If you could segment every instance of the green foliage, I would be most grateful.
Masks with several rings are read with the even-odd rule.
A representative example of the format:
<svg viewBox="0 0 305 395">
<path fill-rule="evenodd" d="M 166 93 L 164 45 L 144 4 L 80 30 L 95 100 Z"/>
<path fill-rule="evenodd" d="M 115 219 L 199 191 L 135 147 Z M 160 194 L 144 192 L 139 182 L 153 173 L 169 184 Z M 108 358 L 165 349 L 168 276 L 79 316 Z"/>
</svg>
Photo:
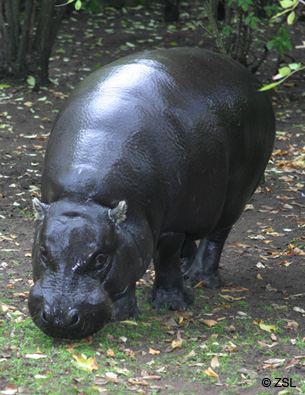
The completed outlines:
<svg viewBox="0 0 305 395">
<path fill-rule="evenodd" d="M 301 67 L 301 63 L 293 63 L 291 64 L 286 65 L 288 66 L 282 67 L 280 68 L 277 75 L 273 77 L 273 80 L 278 80 L 278 81 L 267 85 L 260 89 L 262 91 L 268 90 L 275 87 L 284 82 L 287 78 L 291 76 L 297 72 L 305 69 L 305 66 Z"/>
<path fill-rule="evenodd" d="M 274 14 L 279 14 L 281 9 L 279 4 L 271 2 L 263 2 L 256 0 L 229 0 L 225 5 L 225 10 L 226 16 L 224 21 L 218 20 L 218 29 L 223 41 L 226 52 L 247 67 L 251 65 L 251 71 L 255 72 L 262 63 L 270 50 L 276 51 L 280 54 L 285 54 L 289 50 L 294 50 L 287 27 L 282 25 L 282 21 L 271 19 Z M 256 54 L 261 53 L 261 55 Z"/>
<path fill-rule="evenodd" d="M 303 68 L 301 63 L 292 63 L 280 68 L 277 75 L 273 77 L 274 82 L 265 86 L 261 89 L 262 91 L 271 89 L 277 86 L 282 83 L 288 78 L 297 72 L 305 69 L 304 65 Z M 281 33 L 278 37 L 274 36 L 272 40 L 267 43 L 268 49 L 276 49 L 282 54 L 286 53 L 287 48 L 293 50 L 292 45 L 290 39 L 290 34 L 288 30 L 285 26 L 281 26 Z M 288 25 L 294 24 L 295 16 L 295 11 L 294 11 L 299 4 L 303 4 L 304 3 L 298 0 L 281 0 L 280 5 L 285 10 L 274 15 L 272 19 L 276 19 L 285 14 L 288 13 L 287 20 Z M 303 40 L 302 46 L 296 47 L 300 49 L 305 49 L 305 43 Z"/>
<path fill-rule="evenodd" d="M 299 0 L 283 0 L 281 1 L 280 2 L 280 6 L 285 10 L 277 14 L 272 18 L 278 18 L 278 17 L 284 14 L 289 13 L 287 17 L 287 22 L 289 25 L 293 24 L 293 23 L 295 19 L 295 11 L 294 11 L 299 4 Z"/>
<path fill-rule="evenodd" d="M 69 1 L 65 4 L 69 4 L 75 2 L 75 9 L 78 10 L 82 8 L 87 11 L 93 13 L 97 13 L 101 11 L 102 4 L 103 5 L 117 7 L 121 8 L 121 7 L 133 5 L 134 6 L 142 5 L 146 4 L 149 0 L 115 0 L 111 1 L 103 0 L 67 0 Z"/>
<path fill-rule="evenodd" d="M 236 4 L 238 8 L 240 8 L 245 12 L 247 12 L 249 10 L 250 6 L 253 6 L 254 4 L 255 3 L 251 0 L 229 0 L 228 3 L 229 7 L 230 6 L 235 3 Z"/>
<path fill-rule="evenodd" d="M 266 44 L 268 50 L 277 50 L 280 54 L 284 54 L 289 50 L 293 51 L 293 46 L 290 38 L 290 34 L 286 26 L 284 25 L 280 27 L 278 31 L 271 35 L 270 39 Z"/>
<path fill-rule="evenodd" d="M 82 2 L 83 4 L 83 8 L 87 11 L 88 11 L 92 13 L 98 13 L 100 11 L 101 7 L 101 1 L 99 0 L 83 0 Z"/>
</svg>

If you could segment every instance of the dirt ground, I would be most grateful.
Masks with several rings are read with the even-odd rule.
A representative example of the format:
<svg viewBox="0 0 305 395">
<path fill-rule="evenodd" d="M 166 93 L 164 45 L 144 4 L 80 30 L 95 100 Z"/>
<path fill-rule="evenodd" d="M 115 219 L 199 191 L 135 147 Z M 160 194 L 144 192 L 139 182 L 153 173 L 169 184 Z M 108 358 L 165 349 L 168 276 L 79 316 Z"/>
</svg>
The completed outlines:
<svg viewBox="0 0 305 395">
<path fill-rule="evenodd" d="M 210 49 L 211 44 L 202 30 L 195 24 L 202 19 L 196 9 L 184 7 L 180 23 L 169 28 L 162 20 L 161 8 L 156 6 L 148 11 L 139 10 L 119 11 L 109 10 L 103 15 L 89 16 L 84 13 L 74 14 L 62 24 L 50 64 L 50 77 L 53 84 L 36 92 L 24 85 L 7 80 L 0 81 L 11 86 L 0 89 L 0 297 L 23 311 L 27 311 L 26 295 L 31 283 L 31 250 L 35 221 L 32 211 L 32 198 L 39 195 L 40 182 L 47 137 L 57 113 L 72 89 L 80 79 L 96 68 L 124 55 L 147 48 L 178 46 L 198 46 Z M 298 333 L 304 337 L 305 305 L 304 301 L 305 247 L 305 111 L 304 80 L 299 76 L 272 94 L 277 123 L 277 134 L 273 156 L 266 171 L 265 182 L 254 195 L 242 216 L 232 231 L 226 244 L 221 261 L 221 273 L 226 282 L 225 288 L 236 289 L 236 294 L 245 296 L 251 316 L 263 320 L 280 320 L 298 323 Z M 266 80 L 274 74 L 276 64 L 269 58 L 258 77 Z M 207 290 L 205 294 L 212 303 L 219 290 Z M 256 352 L 244 356 L 245 365 L 252 363 Z M 227 317 L 233 321 L 238 310 L 228 309 Z M 287 355 L 295 355 L 294 345 L 287 343 Z M 197 304 L 189 308 L 196 316 L 201 308 Z M 296 33 L 305 27 L 300 21 L 295 28 Z M 299 366 L 294 368 L 304 372 L 305 366 Z M 246 288 L 244 292 L 237 292 L 241 287 Z M 21 293 L 20 298 L 15 297 L 15 293 Z M 287 334 L 291 333 L 288 323 Z M 273 307 L 271 313 L 266 307 Z"/>
</svg>

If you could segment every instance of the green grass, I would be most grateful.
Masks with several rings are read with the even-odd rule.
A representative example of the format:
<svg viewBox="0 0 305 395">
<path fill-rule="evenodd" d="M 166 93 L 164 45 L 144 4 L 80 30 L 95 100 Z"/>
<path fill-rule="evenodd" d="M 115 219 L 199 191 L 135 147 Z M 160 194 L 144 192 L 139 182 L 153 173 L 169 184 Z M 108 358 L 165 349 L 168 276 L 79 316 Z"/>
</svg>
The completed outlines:
<svg viewBox="0 0 305 395">
<path fill-rule="evenodd" d="M 0 315 L 0 350 L 5 359 L 0 364 L 0 380 L 8 385 L 12 385 L 17 388 L 22 387 L 29 394 L 75 393 L 98 394 L 98 388 L 107 389 L 109 394 L 130 395 L 131 387 L 135 390 L 145 390 L 152 394 L 156 391 L 150 386 L 159 385 L 163 388 L 166 394 L 179 394 L 180 387 L 183 395 L 190 394 L 202 389 L 211 390 L 216 387 L 220 394 L 240 394 L 245 388 L 253 388 L 254 393 L 262 394 L 264 390 L 260 381 L 266 376 L 273 380 L 277 377 L 292 377 L 298 388 L 305 392 L 305 383 L 301 371 L 291 375 L 284 365 L 271 369 L 262 369 L 263 362 L 271 358 L 293 359 L 295 355 L 302 355 L 305 345 L 302 334 L 295 331 L 285 329 L 287 322 L 280 319 L 272 319 L 273 309 L 268 309 L 271 318 L 264 320 L 264 324 L 276 326 L 276 347 L 263 346 L 272 344 L 271 333 L 263 330 L 254 322 L 259 320 L 248 313 L 244 301 L 233 302 L 230 309 L 219 309 L 219 317 L 226 316 L 211 328 L 204 325 L 199 319 L 216 319 L 204 314 L 211 313 L 215 307 L 221 307 L 223 301 L 219 297 L 214 299 L 203 307 L 200 314 L 190 313 L 191 320 L 186 319 L 179 325 L 175 313 L 164 311 L 153 311 L 147 303 L 147 292 L 140 289 L 137 293 L 142 314 L 136 324 L 126 323 L 109 323 L 93 338 L 92 343 L 76 342 L 69 343 L 48 337 L 38 330 L 29 318 L 25 316 L 23 311 L 13 311 Z M 91 372 L 85 371 L 76 363 L 75 354 L 87 358 L 95 358 L 98 368 Z M 129 380 L 141 379 L 143 371 L 161 377 L 160 381 L 147 380 L 148 386 L 130 384 Z M 212 368 L 220 378 L 210 377 L 205 373 L 216 356 L 220 366 Z M 240 372 L 245 366 L 251 372 L 259 372 L 256 377 L 243 379 Z M 117 374 L 118 383 L 106 381 L 106 373 Z M 248 316 L 240 316 L 236 313 L 231 313 L 234 305 L 238 310 L 242 306 Z M 180 348 L 172 349 L 172 342 L 179 338 L 184 339 Z M 38 352 L 47 357 L 39 359 L 32 359 L 27 357 Z M 173 391 L 170 387 L 165 390 L 164 383 L 179 383 Z M 0 296 L 1 303 L 14 304 L 10 298 Z M 160 354 L 150 354 L 150 349 L 159 350 Z M 294 347 L 291 352 L 291 338 L 296 339 Z M 221 382 L 223 386 L 215 387 L 217 382 Z M 104 380 L 103 384 L 99 384 L 99 380 Z M 173 325 L 168 327 L 167 321 Z M 204 293 L 198 292 L 199 297 Z"/>
</svg>

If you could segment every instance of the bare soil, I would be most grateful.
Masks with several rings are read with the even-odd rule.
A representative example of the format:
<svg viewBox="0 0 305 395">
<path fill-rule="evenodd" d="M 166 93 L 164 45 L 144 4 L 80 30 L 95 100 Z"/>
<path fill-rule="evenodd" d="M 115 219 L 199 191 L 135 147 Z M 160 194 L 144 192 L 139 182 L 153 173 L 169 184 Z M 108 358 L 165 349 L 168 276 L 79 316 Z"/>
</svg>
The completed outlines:
<svg viewBox="0 0 305 395">
<path fill-rule="evenodd" d="M 162 20 L 162 9 L 154 5 L 150 10 L 106 11 L 103 15 L 91 16 L 85 13 L 74 14 L 65 20 L 54 48 L 50 69 L 51 85 L 36 92 L 22 82 L 0 81 L 11 86 L 0 90 L 0 285 L 0 300 L 17 307 L 20 311 L 27 312 L 27 295 L 31 282 L 31 248 L 35 224 L 31 201 L 34 196 L 39 196 L 40 181 L 47 138 L 58 110 L 79 80 L 96 68 L 127 54 L 149 48 L 165 48 L 175 45 L 211 48 L 211 43 L 202 29 L 194 26 L 201 18 L 194 5 L 184 6 L 181 21 L 170 29 Z M 225 290 L 205 290 L 203 300 L 199 289 L 194 289 L 198 302 L 189 308 L 193 318 L 199 318 L 204 303 L 208 304 L 215 319 L 225 316 L 233 331 L 241 306 L 224 299 L 229 306 L 226 310 L 216 311 L 219 306 L 215 301 L 219 294 L 240 297 L 247 303 L 246 311 L 254 320 L 266 322 L 283 321 L 282 336 L 295 337 L 299 334 L 305 343 L 304 323 L 305 319 L 304 287 L 305 261 L 305 114 L 304 81 L 300 75 L 272 93 L 277 122 L 277 134 L 273 156 L 266 172 L 265 181 L 253 196 L 242 216 L 232 231 L 226 244 L 221 261 L 221 273 L 225 281 Z M 264 358 L 255 344 L 252 351 L 242 356 L 245 366 L 251 366 L 260 374 L 265 374 L 261 364 Z M 275 73 L 275 64 L 271 57 L 263 66 L 259 78 L 267 80 Z M 281 352 L 290 360 L 302 352 L 289 341 Z M 182 380 L 169 383 L 163 382 L 164 389 L 168 383 L 177 391 L 189 391 L 189 385 Z M 304 23 L 300 22 L 294 26 L 296 41 L 304 27 Z M 289 373 L 305 371 L 304 363 L 290 368 Z M 149 294 L 149 284 L 148 280 L 144 294 Z M 291 321 L 299 326 L 290 326 Z M 241 393 L 254 393 L 250 390 Z M 218 393 L 215 389 L 210 393 Z M 241 334 L 244 328 L 239 328 Z"/>
</svg>

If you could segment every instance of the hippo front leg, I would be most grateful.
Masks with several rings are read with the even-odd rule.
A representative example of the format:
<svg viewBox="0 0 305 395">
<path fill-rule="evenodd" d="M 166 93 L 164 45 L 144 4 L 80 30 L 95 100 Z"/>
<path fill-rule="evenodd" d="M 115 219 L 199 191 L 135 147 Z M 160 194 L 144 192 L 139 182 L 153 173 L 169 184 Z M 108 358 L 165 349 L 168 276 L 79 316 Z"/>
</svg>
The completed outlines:
<svg viewBox="0 0 305 395">
<path fill-rule="evenodd" d="M 184 282 L 181 271 L 181 264 L 180 260 L 181 250 L 185 238 L 184 234 L 167 233 L 161 235 L 154 261 L 155 271 L 155 280 L 151 295 L 151 301 L 152 307 L 157 309 L 168 308 L 172 310 L 184 310 L 189 304 L 193 303 L 194 299 L 192 292 L 188 290 Z"/>
<path fill-rule="evenodd" d="M 184 279 L 186 280 L 186 284 L 193 286 L 204 280 L 204 286 L 211 288 L 218 288 L 222 286 L 223 282 L 218 271 L 221 254 L 226 240 L 231 229 L 231 227 L 227 229 L 215 232 L 201 240 L 196 257 L 193 263 L 184 274 Z"/>
<path fill-rule="evenodd" d="M 122 297 L 114 302 L 112 308 L 112 320 L 115 321 L 122 321 L 127 319 L 128 318 L 138 318 L 138 317 L 140 313 L 137 304 L 135 293 L 135 285 L 128 293 L 128 294 L 123 297 Z"/>
</svg>

